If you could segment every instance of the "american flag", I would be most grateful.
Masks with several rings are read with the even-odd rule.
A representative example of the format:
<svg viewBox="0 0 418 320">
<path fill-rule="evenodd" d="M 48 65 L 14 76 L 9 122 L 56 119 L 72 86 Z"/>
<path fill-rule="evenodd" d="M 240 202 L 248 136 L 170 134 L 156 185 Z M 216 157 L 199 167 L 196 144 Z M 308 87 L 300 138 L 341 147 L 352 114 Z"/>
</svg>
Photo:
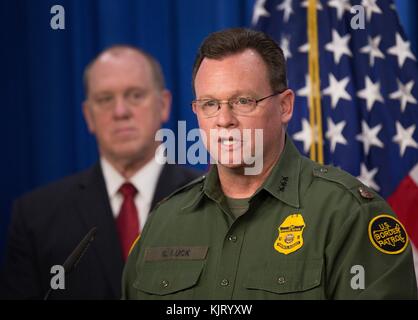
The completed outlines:
<svg viewBox="0 0 418 320">
<path fill-rule="evenodd" d="M 308 10 L 310 0 L 260 0 L 255 3 L 252 22 L 254 28 L 266 32 L 280 44 L 286 58 L 289 86 L 296 94 L 294 113 L 288 131 L 301 152 L 318 160 L 319 153 L 323 153 L 323 163 L 334 165 L 346 170 L 387 199 L 407 230 L 413 244 L 418 248 L 418 67 L 416 57 L 400 25 L 394 2 L 387 0 L 372 0 L 352 1 L 346 0 L 312 1 Z M 316 88 L 320 94 L 320 116 L 312 123 L 309 108 L 309 97 L 313 92 L 308 56 L 317 42 L 319 83 Z M 316 16 L 316 43 L 308 29 L 308 17 L 312 17 L 312 10 Z"/>
</svg>

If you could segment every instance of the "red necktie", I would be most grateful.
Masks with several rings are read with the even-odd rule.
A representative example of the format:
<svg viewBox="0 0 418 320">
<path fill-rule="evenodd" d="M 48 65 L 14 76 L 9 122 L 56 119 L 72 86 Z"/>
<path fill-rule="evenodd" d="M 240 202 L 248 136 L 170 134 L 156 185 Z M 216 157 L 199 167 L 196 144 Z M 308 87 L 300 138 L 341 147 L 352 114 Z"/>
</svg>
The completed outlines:
<svg viewBox="0 0 418 320">
<path fill-rule="evenodd" d="M 139 223 L 138 212 L 134 200 L 137 190 L 131 183 L 125 183 L 120 187 L 119 191 L 123 196 L 123 202 L 118 216 L 116 220 L 117 228 L 121 244 L 123 257 L 126 262 L 131 246 L 139 234 Z"/>
</svg>

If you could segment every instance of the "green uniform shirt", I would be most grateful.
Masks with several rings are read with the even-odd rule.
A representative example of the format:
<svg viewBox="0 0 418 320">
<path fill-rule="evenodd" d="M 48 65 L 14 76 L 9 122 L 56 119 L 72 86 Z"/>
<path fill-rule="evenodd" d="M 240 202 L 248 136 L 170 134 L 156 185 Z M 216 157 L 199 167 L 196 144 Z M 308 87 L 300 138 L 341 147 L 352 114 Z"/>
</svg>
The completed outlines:
<svg viewBox="0 0 418 320">
<path fill-rule="evenodd" d="M 352 299 L 356 298 L 373 299 L 417 299 L 416 283 L 411 250 L 405 231 L 386 202 L 347 173 L 333 167 L 319 165 L 300 155 L 288 136 L 284 150 L 265 182 L 250 199 L 248 210 L 235 218 L 221 189 L 216 167 L 212 167 L 208 175 L 197 180 L 177 191 L 159 204 L 150 217 L 126 264 L 123 277 L 122 290 L 124 299 Z"/>
</svg>

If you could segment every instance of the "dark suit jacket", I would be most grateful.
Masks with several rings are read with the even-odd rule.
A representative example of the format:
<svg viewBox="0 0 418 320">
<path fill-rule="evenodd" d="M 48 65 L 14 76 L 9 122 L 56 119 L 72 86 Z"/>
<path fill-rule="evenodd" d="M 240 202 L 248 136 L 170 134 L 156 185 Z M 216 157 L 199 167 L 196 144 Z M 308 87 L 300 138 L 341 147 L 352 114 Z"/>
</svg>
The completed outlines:
<svg viewBox="0 0 418 320">
<path fill-rule="evenodd" d="M 119 299 L 121 294 L 121 276 L 124 265 L 118 237 L 100 165 L 97 164 L 90 169 L 36 190 L 15 201 L 0 286 L 0 297 L 23 299 L 42 299 L 49 288 L 51 279 L 55 275 L 50 273 L 52 265 L 62 265 L 76 246 L 92 227 L 97 226 L 96 237 L 76 268 L 65 280 L 65 290 L 52 290 L 49 299 Z M 152 206 L 178 188 L 199 176 L 202 173 L 174 165 L 165 165 L 161 173 L 154 196 Z"/>
</svg>

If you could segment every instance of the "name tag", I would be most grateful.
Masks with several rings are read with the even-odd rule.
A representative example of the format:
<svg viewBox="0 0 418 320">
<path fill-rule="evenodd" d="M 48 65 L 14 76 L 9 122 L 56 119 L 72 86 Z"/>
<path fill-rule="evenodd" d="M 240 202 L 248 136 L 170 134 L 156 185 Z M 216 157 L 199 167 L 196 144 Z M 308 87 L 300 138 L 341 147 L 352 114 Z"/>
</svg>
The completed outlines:
<svg viewBox="0 0 418 320">
<path fill-rule="evenodd" d="M 163 247 L 145 248 L 145 261 L 151 261 L 174 260 L 202 260 L 206 258 L 207 250 L 208 252 L 208 247 L 198 247 L 194 246 L 192 247 L 183 246 L 179 247 Z"/>
</svg>

